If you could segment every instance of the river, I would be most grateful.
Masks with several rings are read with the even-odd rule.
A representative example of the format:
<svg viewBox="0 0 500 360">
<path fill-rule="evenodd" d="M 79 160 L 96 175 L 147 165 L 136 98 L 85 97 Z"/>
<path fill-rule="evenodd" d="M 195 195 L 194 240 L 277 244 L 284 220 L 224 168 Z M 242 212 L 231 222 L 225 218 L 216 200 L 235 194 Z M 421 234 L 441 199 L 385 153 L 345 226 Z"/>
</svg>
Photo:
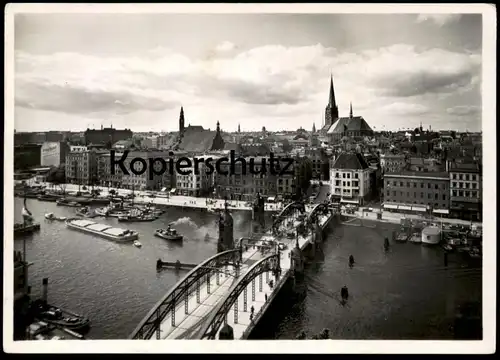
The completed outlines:
<svg viewBox="0 0 500 360">
<path fill-rule="evenodd" d="M 330 329 L 332 338 L 382 339 L 451 338 L 449 323 L 457 303 L 466 300 L 481 300 L 481 271 L 464 268 L 451 257 L 448 268 L 444 269 L 441 249 L 411 244 L 394 244 L 386 255 L 382 250 L 383 237 L 394 225 L 378 224 L 377 229 L 346 226 L 339 226 L 329 234 L 324 246 L 324 262 L 314 263 L 306 271 L 308 285 L 307 296 L 295 304 L 277 323 L 269 337 L 280 339 L 293 339 L 302 328 L 309 333 L 317 332 L 326 327 Z M 157 259 L 194 263 L 198 263 L 215 254 L 218 233 L 215 215 L 195 210 L 170 209 L 154 223 L 120 223 L 115 219 L 96 218 L 100 222 L 138 230 L 143 247 L 139 249 L 130 244 L 118 244 L 66 229 L 64 222 L 46 222 L 42 216 L 49 211 L 59 216 L 70 216 L 77 211 L 73 208 L 61 207 L 53 203 L 28 199 L 28 208 L 42 224 L 40 232 L 26 238 L 27 258 L 35 264 L 29 269 L 33 296 L 40 296 L 42 279 L 49 277 L 49 303 L 90 316 L 93 325 L 87 337 L 93 339 L 125 339 L 149 310 L 186 273 L 169 270 L 157 272 L 155 266 Z M 153 236 L 153 231 L 171 222 L 175 222 L 175 227 L 186 237 L 182 245 L 172 243 Z M 248 235 L 250 212 L 238 212 L 233 214 L 235 226 L 235 238 Z M 336 295 L 343 284 L 348 286 L 351 295 L 348 306 L 340 307 Z M 22 199 L 15 198 L 15 219 L 20 222 Z M 354 255 L 356 263 L 352 270 L 346 266 L 349 253 Z M 22 239 L 15 240 L 15 249 L 22 250 Z M 210 239 L 204 240 L 208 232 Z"/>
</svg>

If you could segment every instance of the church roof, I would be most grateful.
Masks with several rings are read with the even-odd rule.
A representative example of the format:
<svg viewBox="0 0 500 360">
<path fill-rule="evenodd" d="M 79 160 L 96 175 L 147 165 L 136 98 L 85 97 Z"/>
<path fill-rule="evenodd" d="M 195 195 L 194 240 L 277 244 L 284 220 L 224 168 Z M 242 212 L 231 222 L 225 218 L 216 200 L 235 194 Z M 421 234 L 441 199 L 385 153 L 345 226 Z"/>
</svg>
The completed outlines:
<svg viewBox="0 0 500 360">
<path fill-rule="evenodd" d="M 189 127 L 185 129 L 185 130 L 178 148 L 179 150 L 183 150 L 189 152 L 197 152 L 199 153 L 207 151 L 211 149 L 215 135 L 216 135 L 216 131 L 200 130 L 196 127 L 195 130 Z"/>
<path fill-rule="evenodd" d="M 341 153 L 335 161 L 332 167 L 334 169 L 363 170 L 369 168 L 369 166 L 366 161 L 362 154 L 358 153 Z"/>
<path fill-rule="evenodd" d="M 337 133 L 341 133 L 345 131 L 372 131 L 371 127 L 367 123 L 362 116 L 357 116 L 353 117 L 342 117 L 338 119 L 328 131 L 328 134 Z"/>
</svg>

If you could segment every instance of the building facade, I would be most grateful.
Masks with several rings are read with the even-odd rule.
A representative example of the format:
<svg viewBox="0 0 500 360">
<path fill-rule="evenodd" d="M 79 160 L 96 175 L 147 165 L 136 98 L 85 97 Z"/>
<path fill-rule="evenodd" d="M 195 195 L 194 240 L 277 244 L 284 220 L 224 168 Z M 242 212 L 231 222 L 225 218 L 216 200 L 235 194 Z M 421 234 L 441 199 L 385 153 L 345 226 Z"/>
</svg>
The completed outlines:
<svg viewBox="0 0 500 360">
<path fill-rule="evenodd" d="M 397 173 L 386 173 L 384 176 L 384 210 L 398 210 L 404 212 L 412 212 L 424 214 L 429 214 L 441 210 L 445 213 L 449 208 L 449 177 L 447 172 L 418 172 L 404 171 Z"/>
<path fill-rule="evenodd" d="M 40 166 L 53 166 L 57 167 L 65 163 L 66 156 L 70 151 L 70 147 L 67 143 L 63 142 L 44 142 L 41 147 L 41 157 Z"/>
<path fill-rule="evenodd" d="M 482 178 L 481 169 L 478 164 L 464 164 L 449 162 L 448 166 L 450 186 L 450 216 L 466 220 L 477 221 L 481 221 L 482 217 Z"/>
<path fill-rule="evenodd" d="M 100 154 L 97 150 L 90 150 L 84 151 L 71 152 L 66 155 L 65 164 L 65 171 L 66 181 L 73 184 L 87 185 L 90 186 L 99 184 L 98 171 L 98 163 L 97 159 Z"/>
<path fill-rule="evenodd" d="M 400 154 L 380 154 L 380 165 L 383 172 L 392 173 L 398 173 L 404 170 L 406 164 L 406 160 L 404 155 Z"/>
<path fill-rule="evenodd" d="M 19 145 L 14 147 L 14 166 L 15 170 L 26 170 L 35 167 L 40 166 L 41 156 L 41 145 L 37 144 L 25 144 L 23 145 Z"/>
<path fill-rule="evenodd" d="M 91 144 L 106 144 L 109 149 L 113 144 L 121 140 L 126 140 L 132 138 L 133 133 L 130 129 L 126 129 L 122 130 L 111 128 L 105 128 L 101 127 L 101 129 L 87 129 L 84 134 L 85 142 L 86 145 Z"/>
<path fill-rule="evenodd" d="M 198 197 L 203 196 L 209 196 L 213 194 L 214 177 L 214 173 L 208 173 L 209 169 L 204 162 L 198 164 L 198 172 L 195 171 L 195 164 L 191 161 L 191 167 L 181 169 L 185 172 L 190 172 L 187 174 L 181 174 L 180 172 L 176 172 L 175 177 L 176 192 L 181 195 Z M 204 160 L 204 157 L 197 157 L 197 159 Z M 214 156 L 209 156 L 215 161 Z"/>
<path fill-rule="evenodd" d="M 372 181 L 370 175 L 373 170 L 367 163 L 362 154 L 350 152 L 351 153 L 342 153 L 333 159 L 330 171 L 330 181 L 332 192 L 332 199 L 342 203 L 359 205 L 363 205 L 365 201 L 369 199 L 371 195 L 371 185 Z"/>
</svg>

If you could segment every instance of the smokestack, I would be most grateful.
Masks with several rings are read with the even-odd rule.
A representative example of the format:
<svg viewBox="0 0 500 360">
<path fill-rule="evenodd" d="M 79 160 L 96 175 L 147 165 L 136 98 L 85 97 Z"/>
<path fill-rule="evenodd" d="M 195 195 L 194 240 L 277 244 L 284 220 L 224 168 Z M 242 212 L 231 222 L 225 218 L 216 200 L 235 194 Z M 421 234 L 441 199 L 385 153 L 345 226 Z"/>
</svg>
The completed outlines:
<svg viewBox="0 0 500 360">
<path fill-rule="evenodd" d="M 48 278 L 43 278 L 42 284 L 43 286 L 42 300 L 46 303 L 47 303 L 48 297 Z"/>
</svg>

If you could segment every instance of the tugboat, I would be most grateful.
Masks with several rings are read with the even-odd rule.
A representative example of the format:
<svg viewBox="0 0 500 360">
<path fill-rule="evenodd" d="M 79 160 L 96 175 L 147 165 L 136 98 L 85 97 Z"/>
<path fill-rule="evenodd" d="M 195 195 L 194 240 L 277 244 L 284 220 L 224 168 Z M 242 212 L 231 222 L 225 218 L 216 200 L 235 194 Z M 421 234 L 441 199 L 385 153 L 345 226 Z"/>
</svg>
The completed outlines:
<svg viewBox="0 0 500 360">
<path fill-rule="evenodd" d="M 155 231 L 155 236 L 162 238 L 166 240 L 177 241 L 181 241 L 183 240 L 183 236 L 176 231 L 176 230 L 171 227 L 171 225 L 168 225 L 167 229 L 159 229 Z"/>
<path fill-rule="evenodd" d="M 76 331 L 82 332 L 89 329 L 91 324 L 90 320 L 86 317 L 58 307 L 50 305 L 47 301 L 48 293 L 48 278 L 43 278 L 43 291 L 42 298 L 32 302 L 31 309 L 36 319 L 40 321 L 60 327 Z"/>
<path fill-rule="evenodd" d="M 28 234 L 30 234 L 36 231 L 40 230 L 40 224 L 38 223 L 33 222 L 33 218 L 31 212 L 27 209 L 26 200 L 26 196 L 24 199 L 24 206 L 22 210 L 23 222 L 24 223 L 15 223 L 14 226 L 14 236 L 18 236 Z"/>
</svg>

